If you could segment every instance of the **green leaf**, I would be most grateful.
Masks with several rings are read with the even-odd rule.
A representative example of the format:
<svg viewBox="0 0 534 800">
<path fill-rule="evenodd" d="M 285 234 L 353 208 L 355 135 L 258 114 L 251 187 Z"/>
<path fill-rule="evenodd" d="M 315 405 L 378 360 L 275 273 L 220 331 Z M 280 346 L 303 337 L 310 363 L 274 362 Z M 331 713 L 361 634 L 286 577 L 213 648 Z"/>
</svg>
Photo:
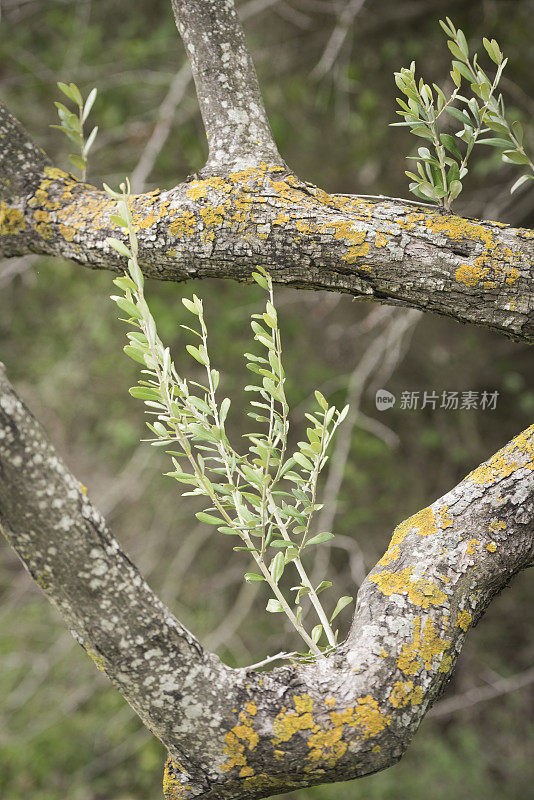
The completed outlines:
<svg viewBox="0 0 534 800">
<path fill-rule="evenodd" d="M 129 248 L 121 241 L 117 239 L 109 236 L 106 240 L 107 244 L 122 255 L 128 258 L 132 258 L 132 254 Z"/>
<path fill-rule="evenodd" d="M 158 390 L 147 387 L 141 387 L 137 386 L 129 389 L 129 392 L 131 396 L 138 399 L 149 400 L 160 400 L 161 398 L 160 392 Z"/>
<path fill-rule="evenodd" d="M 269 289 L 269 285 L 268 281 L 264 276 L 259 273 L 253 271 L 252 276 L 256 283 L 258 283 L 263 289 L 267 290 Z"/>
<path fill-rule="evenodd" d="M 284 612 L 283 606 L 277 599 L 271 598 L 268 602 L 266 606 L 266 610 L 270 613 L 279 613 Z"/>
<path fill-rule="evenodd" d="M 305 543 L 305 546 L 309 546 L 326 542 L 334 538 L 333 534 L 329 532 L 321 532 L 313 537 Z"/>
<path fill-rule="evenodd" d="M 250 582 L 258 582 L 265 581 L 265 578 L 263 576 L 256 573 L 245 573 L 244 576 L 245 581 Z M 249 548 L 238 548 L 240 549 L 247 549 Z"/>
<path fill-rule="evenodd" d="M 451 52 L 454 56 L 464 62 L 466 57 L 460 48 L 455 42 L 448 40 L 447 44 Z"/>
<path fill-rule="evenodd" d="M 451 202 L 458 197 L 461 192 L 463 188 L 462 183 L 458 180 L 453 180 L 449 185 L 449 198 Z"/>
<path fill-rule="evenodd" d="M 123 311 L 128 314 L 129 317 L 133 317 L 137 319 L 141 319 L 142 315 L 134 303 L 130 301 L 123 297 L 117 296 L 111 296 L 111 298 L 119 307 Z"/>
<path fill-rule="evenodd" d="M 328 409 L 328 404 L 323 394 L 317 390 L 314 392 L 317 402 L 321 408 L 325 411 Z"/>
<path fill-rule="evenodd" d="M 483 144 L 504 149 L 512 147 L 512 143 L 509 139 L 499 138 L 489 138 L 487 139 L 478 139 L 476 144 Z"/>
<path fill-rule="evenodd" d="M 110 222 L 121 227 L 127 228 L 128 227 L 128 223 L 121 217 L 117 215 L 111 215 L 110 218 Z"/>
<path fill-rule="evenodd" d="M 221 519 L 210 514 L 203 512 L 197 512 L 195 515 L 199 521 L 209 524 L 214 525 L 220 525 L 222 521 Z"/>
<path fill-rule="evenodd" d="M 80 156 L 73 154 L 69 154 L 69 159 L 74 166 L 79 169 L 83 172 L 86 168 L 87 164 L 85 159 Z"/>
<path fill-rule="evenodd" d="M 182 303 L 187 309 L 189 311 L 193 314 L 198 316 L 198 311 L 197 307 L 194 302 L 190 300 L 187 298 L 182 298 Z"/>
<path fill-rule="evenodd" d="M 205 367 L 207 362 L 203 352 L 199 348 L 192 345 L 186 345 L 186 349 L 192 357 Z"/>
<path fill-rule="evenodd" d="M 71 93 L 72 98 L 77 105 L 81 107 L 83 105 L 83 101 L 81 93 L 76 84 L 71 82 L 69 85 L 69 89 Z"/>
<path fill-rule="evenodd" d="M 293 460 L 306 470 L 311 471 L 313 470 L 313 465 L 301 452 L 296 452 L 293 456 Z"/>
<path fill-rule="evenodd" d="M 503 153 L 503 157 L 505 156 L 508 160 L 515 164 L 522 165 L 529 165 L 530 161 L 527 155 L 516 150 L 505 150 Z"/>
<path fill-rule="evenodd" d="M 448 113 L 467 127 L 474 128 L 474 123 L 469 116 L 463 112 L 451 106 L 446 108 L 447 113 Z"/>
<path fill-rule="evenodd" d="M 321 637 L 323 632 L 323 627 L 320 623 L 312 629 L 311 634 L 312 641 L 316 644 L 317 644 Z"/>
<path fill-rule="evenodd" d="M 131 345 L 127 345 L 123 347 L 124 353 L 135 361 L 146 367 L 146 360 L 145 362 L 144 352 L 135 347 Z"/>
<path fill-rule="evenodd" d="M 219 416 L 221 425 L 223 425 L 227 416 L 230 406 L 231 402 L 229 398 L 224 398 L 221 404 Z"/>
<path fill-rule="evenodd" d="M 339 599 L 333 612 L 330 618 L 330 622 L 348 605 L 352 602 L 353 598 L 349 596 L 344 596 Z"/>
<path fill-rule="evenodd" d="M 57 82 L 58 88 L 73 102 L 77 103 L 76 96 L 72 91 L 71 87 L 66 84 L 62 82 Z"/>
<path fill-rule="evenodd" d="M 88 154 L 93 144 L 99 129 L 96 125 L 91 132 L 85 143 L 83 150 L 85 157 Z"/>
<path fill-rule="evenodd" d="M 285 564 L 284 555 L 282 552 L 276 554 L 271 562 L 269 569 L 271 576 L 276 584 L 278 583 L 284 571 Z"/>
<path fill-rule="evenodd" d="M 85 122 L 91 110 L 96 99 L 97 93 L 97 89 L 93 88 L 89 94 L 85 102 L 83 109 L 82 118 L 82 122 Z"/>
<path fill-rule="evenodd" d="M 462 160 L 462 155 L 453 136 L 444 133 L 440 135 L 440 139 L 442 143 L 449 152 L 456 158 L 460 161 Z"/>
<path fill-rule="evenodd" d="M 528 174 L 524 174 L 526 175 L 521 176 L 513 185 L 510 190 L 510 193 L 513 193 L 528 180 L 534 180 L 534 175 Z"/>
<path fill-rule="evenodd" d="M 321 581 L 321 582 L 316 589 L 316 594 L 318 594 L 325 589 L 329 588 L 333 585 L 331 581 Z"/>
</svg>

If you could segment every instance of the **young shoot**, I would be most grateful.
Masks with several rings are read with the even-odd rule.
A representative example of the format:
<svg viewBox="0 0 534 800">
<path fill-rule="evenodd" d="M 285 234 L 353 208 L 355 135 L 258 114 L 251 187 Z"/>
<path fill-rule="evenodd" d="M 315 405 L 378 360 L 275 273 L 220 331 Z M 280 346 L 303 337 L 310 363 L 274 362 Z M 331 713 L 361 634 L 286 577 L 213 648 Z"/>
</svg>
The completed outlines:
<svg viewBox="0 0 534 800">
<path fill-rule="evenodd" d="M 415 62 L 395 74 L 395 82 L 405 98 L 396 98 L 400 108 L 397 112 L 405 121 L 392 124 L 409 127 L 414 135 L 425 140 L 426 145 L 418 148 L 417 155 L 407 157 L 416 162 L 416 172 L 405 171 L 410 180 L 409 189 L 416 197 L 438 203 L 447 211 L 463 189 L 463 182 L 468 172 L 468 161 L 476 144 L 500 149 L 503 162 L 527 167 L 527 171 L 510 187 L 512 193 L 524 183 L 534 178 L 534 164 L 524 149 L 522 125 L 516 120 L 510 124 L 506 118 L 503 98 L 497 91 L 507 60 L 503 55 L 496 40 L 483 39 L 483 44 L 488 56 L 497 67 L 492 79 L 480 65 L 477 52 L 471 57 L 465 35 L 447 16 L 445 23 L 440 20 L 440 25 L 449 38 L 447 44 L 453 56 L 451 73 L 454 88 L 448 97 L 435 83 L 430 86 L 422 78 L 416 79 Z M 444 112 L 461 125 L 454 136 L 441 130 Z M 469 88 L 466 93 L 461 92 L 467 82 Z"/>
<path fill-rule="evenodd" d="M 72 143 L 78 147 L 80 154 L 69 154 L 69 159 L 74 166 L 81 171 L 81 178 L 85 182 L 87 169 L 87 160 L 89 152 L 95 140 L 98 130 L 98 126 L 94 127 L 86 139 L 84 133 L 84 125 L 94 104 L 97 94 L 97 89 L 93 88 L 85 101 L 78 87 L 74 83 L 66 84 L 58 81 L 58 87 L 69 100 L 74 103 L 78 113 L 74 113 L 61 102 L 55 102 L 61 124 L 49 126 L 62 131 Z"/>
<path fill-rule="evenodd" d="M 264 313 L 252 315 L 251 325 L 257 352 L 245 354 L 253 382 L 245 388 L 251 397 L 249 414 L 260 430 L 246 435 L 247 448 L 241 453 L 231 444 L 225 427 L 231 399 L 219 396 L 220 373 L 211 363 L 203 304 L 197 296 L 182 301 L 192 318 L 191 324 L 182 327 L 192 339 L 185 348 L 190 357 L 204 369 L 202 382 L 186 380 L 179 374 L 168 348 L 163 345 L 144 293 L 144 281 L 138 262 L 138 246 L 130 209 L 129 182 L 118 193 L 103 185 L 107 193 L 117 201 L 117 214 L 110 219 L 126 236 L 107 239 L 109 245 L 127 260 L 127 273 L 113 281 L 122 293 L 113 297 L 130 328 L 125 353 L 142 366 L 140 382 L 130 390 L 131 395 L 144 401 L 151 419 L 147 424 L 152 434 L 152 444 L 166 447 L 174 468 L 166 474 L 185 487 L 184 495 L 206 498 L 206 508 L 195 515 L 200 521 L 215 526 L 221 534 L 237 537 L 238 543 L 234 550 L 248 552 L 255 568 L 243 576 L 247 582 L 264 582 L 272 594 L 265 607 L 269 613 L 284 613 L 309 648 L 304 657 L 316 656 L 336 648 L 338 632 L 331 626 L 334 619 L 353 599 L 342 596 L 329 614 L 318 597 L 333 584 L 326 579 L 313 586 L 304 563 L 314 547 L 333 538 L 333 533 L 313 531 L 314 512 L 321 508 L 316 496 L 319 477 L 327 462 L 327 450 L 335 432 L 347 414 L 348 406 L 341 412 L 329 404 L 320 392 L 315 392 L 316 408 L 306 415 L 309 423 L 305 440 L 298 443 L 296 451 L 288 455 L 289 408 L 286 397 L 281 340 L 271 278 L 261 266 L 252 276 L 267 294 Z M 310 632 L 303 624 L 303 604 L 308 602 L 318 618 Z M 288 586 L 286 573 L 293 574 Z"/>
</svg>

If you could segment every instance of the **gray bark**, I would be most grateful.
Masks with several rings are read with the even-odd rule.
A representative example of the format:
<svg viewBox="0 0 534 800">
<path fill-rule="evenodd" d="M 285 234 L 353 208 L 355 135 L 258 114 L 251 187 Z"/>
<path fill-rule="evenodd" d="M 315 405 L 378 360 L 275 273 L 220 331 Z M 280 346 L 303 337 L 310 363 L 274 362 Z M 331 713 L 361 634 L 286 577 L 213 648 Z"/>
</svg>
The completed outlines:
<svg viewBox="0 0 534 800">
<path fill-rule="evenodd" d="M 0 375 L 0 522 L 3 532 L 45 594 L 63 616 L 77 639 L 170 752 L 163 789 L 167 798 L 258 798 L 303 786 L 361 776 L 389 766 L 401 756 L 422 719 L 448 679 L 466 635 L 492 599 L 516 572 L 533 563 L 534 428 L 526 430 L 442 498 L 398 526 L 386 554 L 363 583 L 349 637 L 332 656 L 309 666 L 285 666 L 266 674 L 229 669 L 201 646 L 152 593 L 18 397 L 2 371 Z M 248 281 L 252 268 L 262 263 L 279 283 L 351 293 L 355 296 L 430 310 L 528 342 L 534 339 L 532 275 L 534 232 L 447 215 L 407 201 L 330 195 L 298 179 L 284 166 L 272 139 L 253 68 L 231 0 L 173 0 L 175 15 L 190 58 L 210 147 L 209 161 L 200 176 L 167 191 L 139 195 L 132 201 L 142 268 L 147 275 L 170 281 L 212 276 Z M 46 156 L 0 104 L 0 255 L 14 256 L 32 252 L 64 256 L 86 266 L 121 271 L 125 266 L 105 242 L 108 235 L 121 235 L 109 222 L 115 206 L 104 193 L 51 166 Z"/>
<path fill-rule="evenodd" d="M 516 572 L 534 563 L 534 426 L 520 435 L 447 494 L 397 527 L 387 551 L 361 587 L 350 634 L 335 654 L 310 666 L 292 665 L 261 674 L 244 669 L 230 669 L 205 650 L 156 597 L 116 541 L 79 484 L 48 443 L 41 428 L 17 396 L 2 369 L 0 381 L 0 528 L 40 587 L 65 620 L 72 633 L 170 753 L 165 780 L 166 798 L 258 798 L 303 786 L 358 777 L 389 766 L 401 757 L 424 715 L 449 678 L 466 635 L 490 602 Z"/>
</svg>

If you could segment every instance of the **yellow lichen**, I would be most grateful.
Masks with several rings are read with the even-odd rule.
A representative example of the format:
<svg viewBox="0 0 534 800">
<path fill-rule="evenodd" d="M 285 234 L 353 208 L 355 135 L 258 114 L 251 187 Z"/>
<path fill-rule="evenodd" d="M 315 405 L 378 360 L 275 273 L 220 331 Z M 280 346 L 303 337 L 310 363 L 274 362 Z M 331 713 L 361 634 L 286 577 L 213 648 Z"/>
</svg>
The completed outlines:
<svg viewBox="0 0 534 800">
<path fill-rule="evenodd" d="M 405 682 L 401 681 L 397 681 L 394 685 L 389 697 L 389 700 L 394 707 L 401 708 L 410 705 L 414 706 L 421 704 L 423 697 L 423 690 L 421 686 L 414 686 L 413 681 L 409 680 Z"/>
<path fill-rule="evenodd" d="M 443 661 L 444 655 L 450 646 L 450 642 L 439 637 L 434 623 L 430 618 L 426 619 L 422 628 L 420 616 L 414 618 L 414 635 L 412 643 L 403 645 L 397 664 L 400 670 L 406 675 L 415 675 L 423 669 L 430 670 L 434 665 L 434 660 L 438 659 L 441 665 Z"/>
<path fill-rule="evenodd" d="M 187 797 L 186 790 L 190 787 L 181 783 L 176 777 L 175 773 L 184 771 L 180 765 L 169 757 L 165 764 L 163 780 L 163 793 L 165 800 L 183 800 Z"/>
<path fill-rule="evenodd" d="M 465 610 L 460 611 L 458 615 L 456 623 L 456 626 L 461 628 L 465 633 L 468 629 L 468 628 L 472 621 L 472 614 Z"/>
<path fill-rule="evenodd" d="M 476 287 L 480 282 L 489 272 L 489 268 L 483 268 L 479 265 L 462 264 L 455 272 L 455 279 L 460 282 L 470 287 Z"/>
<path fill-rule="evenodd" d="M 508 527 L 507 526 L 504 522 L 500 521 L 492 520 L 490 523 L 489 527 L 489 531 L 492 532 L 496 532 L 500 530 L 504 530 Z"/>
<path fill-rule="evenodd" d="M 443 605 L 447 599 L 447 595 L 441 590 L 437 584 L 430 580 L 414 576 L 414 567 L 410 566 L 396 572 L 385 570 L 370 576 L 370 580 L 375 583 L 382 593 L 387 597 L 396 594 L 405 595 L 410 603 L 427 610 L 431 605 Z"/>
<path fill-rule="evenodd" d="M 229 731 L 225 735 L 224 753 L 228 761 L 220 766 L 223 771 L 228 771 L 235 767 L 239 767 L 244 768 L 248 766 L 246 760 L 246 752 L 254 749 L 257 745 L 259 740 L 259 736 L 253 729 L 251 720 L 248 716 L 255 716 L 257 709 L 255 703 L 251 701 L 246 705 L 246 712 L 240 712 L 238 716 L 239 722 Z"/>
<path fill-rule="evenodd" d="M 470 539 L 467 543 L 466 554 L 468 555 L 472 555 L 474 554 L 479 543 L 479 540 L 475 539 Z"/>
<path fill-rule="evenodd" d="M 437 533 L 438 529 L 435 516 L 431 507 L 427 507 L 418 512 L 414 515 L 400 523 L 396 528 L 394 532 L 387 551 L 378 563 L 384 566 L 386 566 L 399 557 L 401 552 L 400 547 L 407 535 L 412 532 L 420 536 L 428 536 Z"/>
<path fill-rule="evenodd" d="M 14 235 L 25 229 L 26 223 L 22 212 L 18 209 L 10 207 L 4 201 L 0 201 L 0 235 Z"/>
<path fill-rule="evenodd" d="M 492 553 L 496 552 L 497 548 L 497 544 L 493 541 L 486 545 L 486 550 L 491 553 Z"/>
<path fill-rule="evenodd" d="M 509 476 L 522 467 L 534 470 L 534 446 L 533 442 L 534 430 L 534 424 L 520 434 L 491 458 L 468 475 L 467 479 L 478 485 L 489 485 Z M 524 456 L 528 457 L 525 463 Z"/>
</svg>

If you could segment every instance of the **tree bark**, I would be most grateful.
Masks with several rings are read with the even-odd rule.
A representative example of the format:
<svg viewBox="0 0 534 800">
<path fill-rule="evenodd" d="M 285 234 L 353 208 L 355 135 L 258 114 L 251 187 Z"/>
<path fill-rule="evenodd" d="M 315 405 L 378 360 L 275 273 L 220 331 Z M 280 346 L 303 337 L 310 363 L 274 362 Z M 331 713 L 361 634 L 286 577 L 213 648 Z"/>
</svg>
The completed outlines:
<svg viewBox="0 0 534 800">
<path fill-rule="evenodd" d="M 358 777 L 387 767 L 400 758 L 426 712 L 447 682 L 469 628 L 479 619 L 493 596 L 520 570 L 534 563 L 534 428 L 526 430 L 442 498 L 398 526 L 387 551 L 361 587 L 350 634 L 334 654 L 310 666 L 293 664 L 264 674 L 245 669 L 231 670 L 207 652 L 159 601 L 116 542 L 79 483 L 63 464 L 1 371 L 0 378 L 0 522 L 3 533 L 84 648 L 169 751 L 164 785 L 166 798 L 259 798 L 303 786 Z M 250 57 L 231 0 L 173 0 L 173 9 L 190 58 L 210 146 L 208 162 L 202 173 L 167 192 L 154 192 L 131 198 L 141 265 L 147 276 L 179 281 L 194 277 L 221 277 L 247 281 L 258 262 L 268 269 L 277 283 L 343 292 L 364 298 L 429 310 L 494 330 L 525 343 L 534 340 L 532 275 L 534 232 L 440 214 L 436 209 L 407 201 L 328 194 L 298 179 L 284 164 L 273 142 Z M 89 267 L 121 271 L 125 266 L 105 238 L 123 235 L 109 222 L 116 205 L 102 192 L 57 169 L 1 104 L 0 127 L 3 149 L 0 159 L 0 255 L 15 256 L 31 252 L 63 256 Z"/>
<path fill-rule="evenodd" d="M 520 570 L 534 563 L 534 426 L 517 437 L 442 498 L 399 525 L 384 556 L 362 584 L 349 636 L 333 655 L 310 665 L 292 665 L 261 674 L 252 670 L 228 668 L 199 644 L 153 593 L 118 544 L 80 485 L 47 441 L 43 432 L 0 370 L 0 528 L 35 580 L 63 617 L 76 639 L 170 752 L 164 788 L 167 798 L 259 798 L 304 786 L 358 777 L 388 767 L 401 757 L 426 712 L 448 680 L 469 628 L 478 621 L 493 596 Z"/>
</svg>

